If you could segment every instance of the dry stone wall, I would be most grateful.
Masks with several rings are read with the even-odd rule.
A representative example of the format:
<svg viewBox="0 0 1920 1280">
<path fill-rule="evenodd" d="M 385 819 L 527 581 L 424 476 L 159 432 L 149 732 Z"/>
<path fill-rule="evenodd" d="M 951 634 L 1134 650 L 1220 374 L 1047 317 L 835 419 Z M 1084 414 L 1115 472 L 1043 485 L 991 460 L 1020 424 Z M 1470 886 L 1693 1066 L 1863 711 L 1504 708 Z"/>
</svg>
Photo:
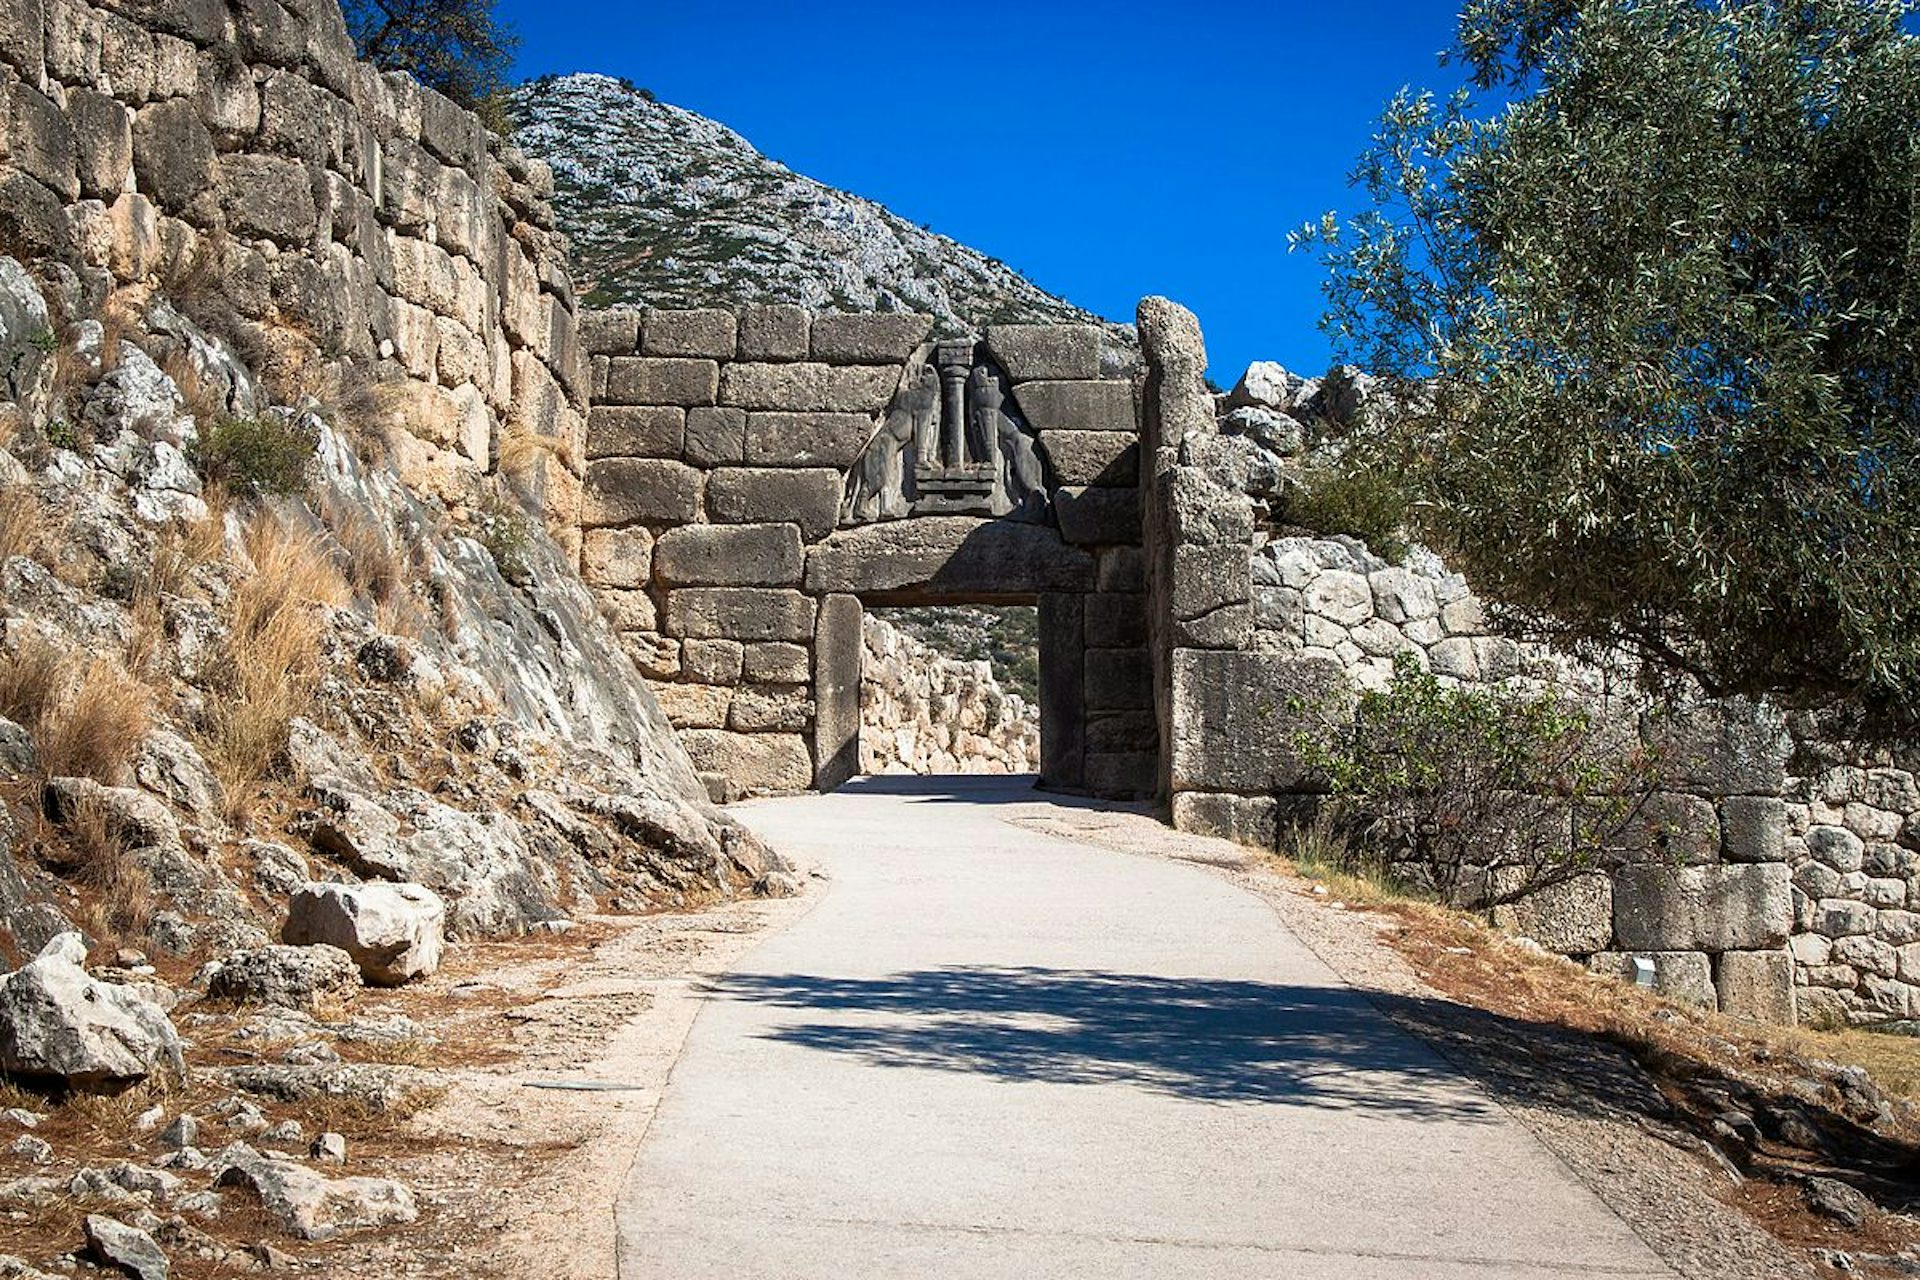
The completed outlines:
<svg viewBox="0 0 1920 1280">
<path fill-rule="evenodd" d="M 1400 654 L 1454 683 L 1551 682 L 1574 688 L 1617 716 L 1637 711 L 1603 673 L 1497 633 L 1464 581 L 1422 551 L 1394 566 L 1352 539 L 1286 535 L 1270 528 L 1260 498 L 1272 491 L 1306 434 L 1250 415 L 1246 396 L 1223 424 L 1202 379 L 1205 350 L 1193 316 L 1161 299 L 1141 306 L 1140 327 L 1147 367 L 1142 413 L 1149 559 L 1154 575 L 1154 664 L 1163 699 L 1165 787 L 1176 827 L 1272 847 L 1283 824 L 1309 815 L 1324 785 L 1299 757 L 1300 737 L 1328 705 L 1390 682 Z M 1666 761 L 1659 786 L 1636 818 L 1657 860 L 1573 879 L 1496 912 L 1501 922 L 1602 971 L 1628 974 L 1636 957 L 1652 961 L 1660 988 L 1678 997 L 1770 1022 L 1794 1020 L 1794 965 L 1787 945 L 1796 920 L 1784 799 L 1789 742 L 1780 717 L 1748 703 L 1704 701 L 1671 720 L 1639 724 Z"/>
<path fill-rule="evenodd" d="M 545 505 L 551 531 L 577 551 L 578 471 L 587 387 L 563 242 L 552 228 L 550 174 L 487 131 L 476 117 L 411 79 L 358 62 L 335 0 L 10 0 L 0 8 L 0 253 L 79 268 L 95 292 L 162 284 L 170 296 L 230 313 L 234 339 L 285 386 L 358 403 L 358 429 L 385 429 L 409 486 L 456 503 L 472 499 L 475 479 L 506 464 Z"/>
<path fill-rule="evenodd" d="M 1795 719 L 1793 768 L 1786 787 L 1786 848 L 1793 881 L 1794 934 L 1791 941 L 1800 988 L 1798 996 L 1803 1014 L 1827 1022 L 1911 1022 L 1920 1018 L 1920 764 L 1907 749 L 1846 743 L 1810 719 Z"/>
<path fill-rule="evenodd" d="M 859 771 L 863 604 L 1038 603 L 1042 626 L 1042 778 L 1049 785 L 1113 795 L 1151 792 L 1157 763 L 1145 631 L 1136 435 L 1130 370 L 1103 368 L 1104 332 L 1093 326 L 991 326 L 981 340 L 932 339 L 929 316 L 821 313 L 777 305 L 725 310 L 588 312 L 582 323 L 593 399 L 587 422 L 583 568 L 717 797 L 834 787 Z"/>
<path fill-rule="evenodd" d="M 1040 764 L 1039 709 L 1000 685 L 986 660 L 965 661 L 944 655 L 870 612 L 863 620 L 864 659 L 861 700 L 860 768 L 863 774 L 996 774 L 1036 772 Z"/>
</svg>

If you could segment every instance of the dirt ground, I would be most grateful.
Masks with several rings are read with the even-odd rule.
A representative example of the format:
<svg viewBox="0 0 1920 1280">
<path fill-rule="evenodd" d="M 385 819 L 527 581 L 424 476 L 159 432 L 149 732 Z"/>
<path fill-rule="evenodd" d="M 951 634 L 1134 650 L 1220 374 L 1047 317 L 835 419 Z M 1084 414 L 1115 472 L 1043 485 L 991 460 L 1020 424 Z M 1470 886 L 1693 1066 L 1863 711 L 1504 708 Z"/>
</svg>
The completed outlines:
<svg viewBox="0 0 1920 1280">
<path fill-rule="evenodd" d="M 1174 833 L 1146 814 L 1050 802 L 1008 807 L 1008 822 L 1133 854 L 1196 863 L 1260 896 L 1324 961 L 1506 1107 L 1687 1278 L 1920 1275 L 1920 1120 L 1910 1095 L 1920 1084 L 1920 1041 L 1756 1027 L 1671 1004 L 1509 940 L 1467 918 L 1331 875 L 1302 877 L 1277 860 L 1233 845 Z M 711 977 L 724 973 L 759 939 L 808 911 L 820 895 L 731 903 L 689 913 L 583 919 L 568 933 L 451 948 L 446 966 L 426 982 L 396 991 L 366 991 L 331 1019 L 412 1019 L 420 1035 L 378 1045 L 339 1039 L 341 1058 L 398 1070 L 413 1089 L 406 1102 L 375 1109 L 334 1099 L 254 1099 L 267 1120 L 344 1133 L 350 1154 L 342 1174 L 396 1178 L 416 1194 L 419 1222 L 315 1244 L 289 1240 L 231 1191 L 219 1219 L 197 1221 L 172 1257 L 181 1280 L 244 1274 L 264 1264 L 337 1277 L 611 1277 L 617 1273 L 613 1209 Z M 218 1070 L 283 1062 L 286 1044 L 253 1010 L 204 1010 L 188 1025 L 196 1083 L 186 1092 L 55 1106 L 37 1131 L 61 1154 L 57 1165 L 36 1167 L 0 1142 L 0 1180 L 119 1160 L 150 1163 L 163 1154 L 142 1111 L 194 1112 L 214 1134 L 235 1091 Z M 0 1248 L 47 1268 L 77 1246 L 83 1205 L 66 1200 L 0 1212 Z M 1876 1206 L 1858 1227 L 1814 1211 L 1804 1188 L 1809 1175 L 1833 1178 L 1866 1193 Z M 210 1151 L 229 1137 L 202 1137 Z"/>
</svg>

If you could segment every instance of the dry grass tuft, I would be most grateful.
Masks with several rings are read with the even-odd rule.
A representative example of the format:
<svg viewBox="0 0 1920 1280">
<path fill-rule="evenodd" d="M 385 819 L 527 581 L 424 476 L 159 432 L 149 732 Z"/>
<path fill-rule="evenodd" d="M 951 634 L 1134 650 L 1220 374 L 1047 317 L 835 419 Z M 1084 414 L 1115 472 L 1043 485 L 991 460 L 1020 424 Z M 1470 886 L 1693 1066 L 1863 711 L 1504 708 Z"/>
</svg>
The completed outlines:
<svg viewBox="0 0 1920 1280">
<path fill-rule="evenodd" d="M 101 658 L 68 664 L 61 697 L 42 714 L 33 733 L 43 766 L 50 776 L 87 777 L 113 786 L 122 780 L 134 750 L 151 729 L 153 708 L 150 690 L 114 660 Z"/>
<path fill-rule="evenodd" d="M 0 662 L 0 714 L 31 730 L 40 723 L 42 718 L 59 697 L 67 661 L 63 652 L 37 633 L 27 632 L 16 644 L 12 653 Z"/>
<path fill-rule="evenodd" d="M 0 560 L 23 555 L 45 562 L 49 559 L 49 530 L 45 510 L 38 496 L 27 485 L 0 488 Z"/>
<path fill-rule="evenodd" d="M 380 606 L 392 601 L 404 580 L 406 568 L 404 558 L 381 523 L 330 491 L 321 514 L 343 555 L 346 580 L 356 594 Z"/>
<path fill-rule="evenodd" d="M 134 858 L 126 836 L 100 801 L 83 797 L 63 823 L 64 862 L 59 868 L 66 876 L 98 895 L 86 908 L 88 930 L 96 936 L 135 937 L 144 935 L 151 920 L 152 881 Z"/>
<path fill-rule="evenodd" d="M 0 713 L 29 729 L 33 736 L 43 769 L 51 776 L 87 777 L 111 785 L 122 780 L 131 754 L 152 726 L 151 692 L 115 660 L 67 655 L 36 634 L 19 642 L 11 656 L 0 662 Z"/>
<path fill-rule="evenodd" d="M 321 675 L 321 643 L 325 622 L 315 606 L 345 604 L 352 594 L 318 534 L 294 528 L 270 511 L 256 513 L 246 528 L 245 543 L 256 572 L 235 586 L 229 600 L 229 633 L 225 642 L 220 681 L 209 702 L 205 739 L 209 760 L 237 809 L 230 817 L 244 819 L 246 805 L 258 782 L 273 773 L 285 749 L 290 721 L 310 710 Z"/>
</svg>

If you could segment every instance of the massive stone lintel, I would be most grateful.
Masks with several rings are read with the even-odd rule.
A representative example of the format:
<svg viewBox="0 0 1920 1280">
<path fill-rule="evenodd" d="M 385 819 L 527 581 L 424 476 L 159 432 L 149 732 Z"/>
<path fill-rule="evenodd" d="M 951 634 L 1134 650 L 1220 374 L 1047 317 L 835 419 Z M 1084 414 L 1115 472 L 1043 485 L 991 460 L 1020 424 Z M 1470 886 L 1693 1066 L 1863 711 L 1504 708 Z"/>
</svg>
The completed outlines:
<svg viewBox="0 0 1920 1280">
<path fill-rule="evenodd" d="M 1029 600 L 1043 592 L 1084 592 L 1094 588 L 1094 559 L 1086 552 L 1065 544 L 1049 527 L 1020 522 L 961 516 L 915 518 L 840 530 L 808 553 L 804 587 L 813 593 L 889 594 L 981 600 Z"/>
</svg>

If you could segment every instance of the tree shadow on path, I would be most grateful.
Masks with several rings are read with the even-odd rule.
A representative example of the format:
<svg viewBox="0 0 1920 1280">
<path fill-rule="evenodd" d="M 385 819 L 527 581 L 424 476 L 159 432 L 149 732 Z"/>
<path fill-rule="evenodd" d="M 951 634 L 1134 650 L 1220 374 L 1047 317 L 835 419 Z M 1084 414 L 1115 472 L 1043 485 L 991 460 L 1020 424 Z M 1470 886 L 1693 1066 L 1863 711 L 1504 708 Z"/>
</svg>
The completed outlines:
<svg viewBox="0 0 1920 1280">
<path fill-rule="evenodd" d="M 765 1034 L 780 1042 L 859 1058 L 870 1065 L 975 1073 L 1010 1082 L 1128 1085 L 1179 1098 L 1219 1104 L 1285 1104 L 1386 1112 L 1402 1118 L 1492 1122 L 1498 1111 L 1462 1081 L 1457 1069 L 1390 1023 L 1366 998 L 1352 989 L 1045 968 L 953 966 L 856 979 L 793 974 L 729 976 L 716 987 L 720 996 L 820 1015 L 786 1022 Z"/>
</svg>

